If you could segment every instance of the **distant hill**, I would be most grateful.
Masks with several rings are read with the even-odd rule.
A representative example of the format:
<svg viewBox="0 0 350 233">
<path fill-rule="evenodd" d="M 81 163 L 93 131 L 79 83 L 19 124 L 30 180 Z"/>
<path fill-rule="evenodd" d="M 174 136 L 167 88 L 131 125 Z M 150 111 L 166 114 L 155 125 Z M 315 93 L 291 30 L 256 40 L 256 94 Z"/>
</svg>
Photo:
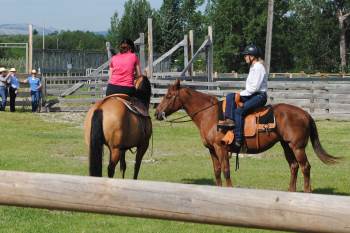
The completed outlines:
<svg viewBox="0 0 350 233">
<path fill-rule="evenodd" d="M 28 34 L 28 24 L 1 24 L 0 27 L 0 35 L 24 35 Z M 58 31 L 57 29 L 50 27 L 46 28 L 45 26 L 45 34 L 50 34 L 56 31 Z M 42 34 L 43 32 L 43 27 L 38 27 L 40 26 L 33 25 L 33 30 L 37 30 L 39 34 Z"/>
<path fill-rule="evenodd" d="M 28 33 L 28 24 L 0 24 L 0 35 L 27 35 Z M 52 33 L 61 31 L 61 30 L 51 27 L 45 27 L 45 34 L 47 35 Z M 41 26 L 33 25 L 33 30 L 37 30 L 39 35 L 43 33 L 43 27 Z M 101 35 L 106 36 L 108 32 L 106 31 L 95 31 L 97 32 L 90 31 L 98 35 Z"/>
</svg>

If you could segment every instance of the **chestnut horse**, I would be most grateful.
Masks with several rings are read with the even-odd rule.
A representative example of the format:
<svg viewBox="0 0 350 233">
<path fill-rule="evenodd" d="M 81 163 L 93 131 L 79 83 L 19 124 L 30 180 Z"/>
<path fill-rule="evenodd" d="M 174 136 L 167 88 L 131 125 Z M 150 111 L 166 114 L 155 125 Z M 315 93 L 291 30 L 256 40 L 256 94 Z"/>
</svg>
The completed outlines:
<svg viewBox="0 0 350 233">
<path fill-rule="evenodd" d="M 253 154 L 265 151 L 272 147 L 276 142 L 280 142 L 284 150 L 285 157 L 290 167 L 291 177 L 289 187 L 289 191 L 296 191 L 297 174 L 300 165 L 304 178 L 304 192 L 311 192 L 310 175 L 310 166 L 305 152 L 305 148 L 310 137 L 315 153 L 324 164 L 331 164 L 336 162 L 338 158 L 330 155 L 324 150 L 320 143 L 315 122 L 309 114 L 300 108 L 286 104 L 277 104 L 272 106 L 276 122 L 276 130 L 268 133 L 259 134 L 259 148 L 257 148 L 255 137 L 245 138 L 245 143 L 247 147 L 247 153 Z M 217 130 L 217 126 L 220 109 L 217 98 L 185 87 L 180 87 L 180 81 L 176 80 L 174 84 L 169 87 L 167 92 L 158 106 L 155 114 L 157 119 L 160 120 L 183 108 L 198 128 L 204 146 L 208 148 L 212 159 L 217 186 L 222 186 L 221 171 L 225 177 L 227 186 L 232 186 L 230 175 L 229 152 L 236 152 L 232 147 L 228 147 L 221 142 L 224 134 Z"/>
<path fill-rule="evenodd" d="M 108 177 L 113 178 L 116 166 L 120 159 L 120 169 L 124 178 L 126 169 L 125 154 L 126 150 L 136 147 L 137 148 L 133 179 L 137 179 L 142 159 L 149 145 L 149 140 L 152 133 L 152 123 L 150 118 L 133 112 L 123 103 L 119 97 L 114 95 L 106 97 L 102 100 L 95 103 L 90 109 L 87 114 L 84 125 L 85 131 L 85 141 L 89 149 L 89 172 L 90 176 L 102 177 L 102 166 L 103 144 L 109 148 L 110 154 L 108 169 Z M 148 109 L 150 103 L 151 91 L 151 84 L 147 77 L 143 76 L 136 80 L 136 92 L 135 96 L 139 97 L 144 103 Z"/>
</svg>

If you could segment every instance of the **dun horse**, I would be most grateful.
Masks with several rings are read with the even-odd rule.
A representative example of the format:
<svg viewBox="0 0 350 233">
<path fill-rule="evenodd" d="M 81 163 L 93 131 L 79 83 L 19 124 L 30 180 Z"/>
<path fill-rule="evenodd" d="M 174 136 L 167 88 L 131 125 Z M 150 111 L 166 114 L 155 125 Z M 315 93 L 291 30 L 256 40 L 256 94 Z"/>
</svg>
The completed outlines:
<svg viewBox="0 0 350 233">
<path fill-rule="evenodd" d="M 255 137 L 245 139 L 248 152 L 253 154 L 262 152 L 272 147 L 275 143 L 279 141 L 283 147 L 285 156 L 290 168 L 291 175 L 289 187 L 289 191 L 296 191 L 296 185 L 298 170 L 300 165 L 304 178 L 304 192 L 311 192 L 310 175 L 310 165 L 305 152 L 305 148 L 310 138 L 314 150 L 319 159 L 326 164 L 331 164 L 336 162 L 338 158 L 329 155 L 323 148 L 320 143 L 315 122 L 309 114 L 300 108 L 286 104 L 277 104 L 272 106 L 277 126 L 276 130 L 268 134 L 263 134 L 259 135 L 259 148 L 256 147 L 256 143 Z M 208 148 L 211 155 L 217 185 L 222 186 L 221 173 L 222 171 L 228 186 L 232 186 L 230 175 L 230 169 L 228 152 L 232 152 L 232 148 L 225 145 L 220 141 L 225 135 L 217 130 L 218 116 L 220 111 L 217 98 L 185 87 L 180 87 L 180 82 L 178 79 L 174 84 L 169 87 L 167 92 L 158 106 L 155 114 L 157 119 L 161 120 L 165 117 L 183 108 L 187 113 L 198 128 L 204 146 Z"/>
<path fill-rule="evenodd" d="M 120 169 L 124 178 L 126 169 L 125 154 L 126 150 L 136 147 L 137 148 L 133 179 L 137 179 L 142 159 L 149 145 L 149 140 L 152 133 L 152 124 L 149 116 L 143 116 L 132 111 L 127 107 L 122 99 L 116 95 L 111 95 L 96 103 L 91 107 L 87 114 L 85 121 L 85 141 L 89 149 L 89 172 L 91 176 L 102 177 L 102 166 L 103 144 L 109 148 L 110 154 L 108 169 L 108 177 L 113 177 L 115 172 L 115 168 L 120 159 Z M 149 107 L 151 94 L 151 85 L 147 77 L 141 77 L 136 82 L 136 96 L 143 101 L 147 108 Z"/>
</svg>

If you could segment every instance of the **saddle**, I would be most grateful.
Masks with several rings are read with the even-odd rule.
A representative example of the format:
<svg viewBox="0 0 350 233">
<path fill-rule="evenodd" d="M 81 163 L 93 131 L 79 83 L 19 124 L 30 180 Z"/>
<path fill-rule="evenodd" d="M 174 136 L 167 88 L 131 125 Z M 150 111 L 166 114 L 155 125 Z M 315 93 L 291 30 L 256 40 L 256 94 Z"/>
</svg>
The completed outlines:
<svg viewBox="0 0 350 233">
<path fill-rule="evenodd" d="M 103 101 L 110 98 L 116 98 L 122 102 L 129 110 L 138 115 L 140 115 L 146 117 L 150 117 L 149 113 L 149 109 L 147 107 L 142 101 L 135 97 L 131 97 L 126 94 L 114 94 L 104 98 Z"/>
<path fill-rule="evenodd" d="M 256 109 L 247 115 L 244 120 L 244 137 L 253 137 L 261 133 L 268 133 L 272 131 L 276 128 L 276 123 L 271 104 L 263 107 Z M 225 132 L 225 136 L 220 140 L 226 145 L 231 145 L 234 140 L 234 131 L 233 133 L 234 126 L 229 129 L 219 129 Z M 222 104 L 223 108 L 223 115 L 225 115 L 224 110 L 225 112 L 226 98 Z M 259 148 L 259 137 L 256 137 L 257 148 Z"/>
</svg>

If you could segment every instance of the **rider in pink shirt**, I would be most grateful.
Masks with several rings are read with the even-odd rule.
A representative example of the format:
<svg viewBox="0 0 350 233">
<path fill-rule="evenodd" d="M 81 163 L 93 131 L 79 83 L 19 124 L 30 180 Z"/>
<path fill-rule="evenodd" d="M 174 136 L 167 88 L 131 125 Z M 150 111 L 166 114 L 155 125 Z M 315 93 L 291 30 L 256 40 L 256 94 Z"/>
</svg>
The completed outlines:
<svg viewBox="0 0 350 233">
<path fill-rule="evenodd" d="M 107 89 L 106 96 L 119 93 L 126 94 L 130 96 L 135 96 L 134 76 L 136 71 L 136 77 L 141 77 L 141 72 L 139 60 L 135 53 L 134 54 L 135 48 L 134 43 L 129 39 L 125 39 L 121 41 L 119 48 L 120 52 L 113 56 L 110 62 L 109 71 L 109 77 Z"/>
</svg>

